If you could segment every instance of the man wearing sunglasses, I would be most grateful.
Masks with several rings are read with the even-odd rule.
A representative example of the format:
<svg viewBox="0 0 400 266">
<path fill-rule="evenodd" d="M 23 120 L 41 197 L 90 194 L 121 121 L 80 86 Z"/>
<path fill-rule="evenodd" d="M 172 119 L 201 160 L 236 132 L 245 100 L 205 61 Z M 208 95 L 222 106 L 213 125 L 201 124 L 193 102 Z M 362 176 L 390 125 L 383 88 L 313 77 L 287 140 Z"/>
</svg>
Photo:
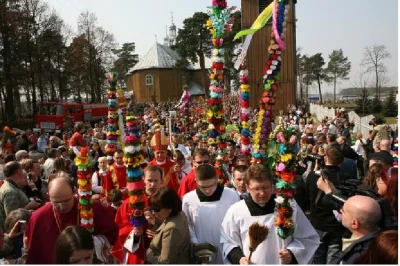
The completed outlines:
<svg viewBox="0 0 400 266">
<path fill-rule="evenodd" d="M 182 199 L 184 195 L 191 191 L 196 189 L 197 187 L 196 181 L 195 178 L 195 170 L 199 165 L 211 163 L 210 158 L 209 152 L 205 149 L 197 149 L 194 151 L 193 158 L 194 158 L 192 164 L 193 164 L 192 169 L 182 180 L 178 191 L 178 196 Z"/>
</svg>

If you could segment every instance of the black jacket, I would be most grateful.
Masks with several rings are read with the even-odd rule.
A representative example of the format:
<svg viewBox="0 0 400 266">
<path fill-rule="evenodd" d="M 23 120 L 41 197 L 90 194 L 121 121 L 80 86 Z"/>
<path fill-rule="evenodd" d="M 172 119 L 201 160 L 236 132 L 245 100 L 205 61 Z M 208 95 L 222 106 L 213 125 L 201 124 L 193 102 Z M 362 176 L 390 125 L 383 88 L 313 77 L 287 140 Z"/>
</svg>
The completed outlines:
<svg viewBox="0 0 400 266">
<path fill-rule="evenodd" d="M 377 157 L 382 159 L 383 162 L 387 165 L 392 165 L 393 163 L 393 156 L 389 153 L 391 152 L 385 151 L 378 151 L 380 152 L 376 152 L 369 155 L 369 158 L 373 158 Z"/>
<path fill-rule="evenodd" d="M 345 143 L 341 145 L 335 141 L 335 142 L 332 143 L 331 146 L 335 147 L 343 151 L 344 157 L 351 159 L 356 161 L 357 160 L 359 159 L 359 155 L 347 144 Z"/>
<path fill-rule="evenodd" d="M 371 233 L 362 237 L 356 241 L 348 247 L 343 251 L 336 253 L 333 256 L 329 264 L 340 264 L 342 260 L 344 262 L 341 264 L 354 264 L 354 261 L 366 252 L 371 242 L 380 232 L 381 231 L 377 231 L 372 233 Z"/>
<path fill-rule="evenodd" d="M 346 230 L 343 226 L 335 217 L 331 208 L 323 203 L 323 198 L 325 193 L 319 190 L 317 186 L 318 177 L 313 170 L 308 176 L 306 182 L 306 191 L 307 199 L 309 199 L 310 209 L 310 220 L 314 228 L 326 232 L 340 232 Z M 336 186 L 340 183 L 349 178 L 348 176 L 339 172 L 339 166 L 325 166 L 325 170 L 328 180 L 332 182 Z"/>
</svg>

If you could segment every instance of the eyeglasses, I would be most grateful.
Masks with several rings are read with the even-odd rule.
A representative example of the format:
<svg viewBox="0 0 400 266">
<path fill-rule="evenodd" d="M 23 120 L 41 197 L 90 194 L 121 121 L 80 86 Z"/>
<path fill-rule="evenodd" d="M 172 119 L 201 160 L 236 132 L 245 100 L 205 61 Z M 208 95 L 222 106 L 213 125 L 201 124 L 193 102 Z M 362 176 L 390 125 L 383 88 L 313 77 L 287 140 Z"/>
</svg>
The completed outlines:
<svg viewBox="0 0 400 266">
<path fill-rule="evenodd" d="M 248 189 L 253 191 L 257 193 L 258 194 L 262 192 L 266 192 L 272 188 L 270 187 L 260 187 L 254 188 L 248 187 Z"/>
<path fill-rule="evenodd" d="M 51 204 L 54 206 L 64 206 L 68 205 L 73 198 L 74 197 L 70 198 L 69 199 L 57 202 L 51 201 Z"/>
<path fill-rule="evenodd" d="M 206 161 L 195 161 L 196 163 L 201 165 L 202 164 L 208 164 L 209 162 L 209 160 L 204 160 Z"/>
</svg>

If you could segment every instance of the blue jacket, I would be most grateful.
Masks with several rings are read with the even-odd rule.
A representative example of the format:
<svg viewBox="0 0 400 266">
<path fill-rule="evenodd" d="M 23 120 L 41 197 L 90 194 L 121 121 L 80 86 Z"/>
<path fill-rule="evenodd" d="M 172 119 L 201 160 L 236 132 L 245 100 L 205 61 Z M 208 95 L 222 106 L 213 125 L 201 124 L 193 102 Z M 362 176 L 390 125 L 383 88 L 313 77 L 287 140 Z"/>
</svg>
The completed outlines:
<svg viewBox="0 0 400 266">
<path fill-rule="evenodd" d="M 351 178 L 352 179 L 357 179 L 357 166 L 355 161 L 351 159 L 345 157 L 343 162 L 340 166 L 340 168 L 339 172 L 344 174 L 348 174 Z"/>
</svg>

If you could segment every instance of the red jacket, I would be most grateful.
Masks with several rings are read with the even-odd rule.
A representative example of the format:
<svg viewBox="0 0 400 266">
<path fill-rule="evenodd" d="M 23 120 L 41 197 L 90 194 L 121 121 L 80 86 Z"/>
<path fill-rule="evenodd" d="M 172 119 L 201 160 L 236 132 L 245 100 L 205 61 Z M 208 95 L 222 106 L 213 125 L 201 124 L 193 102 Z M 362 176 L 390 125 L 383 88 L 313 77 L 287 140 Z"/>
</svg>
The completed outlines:
<svg viewBox="0 0 400 266">
<path fill-rule="evenodd" d="M 197 184 L 195 178 L 195 169 L 192 169 L 191 172 L 189 172 L 187 176 L 182 179 L 178 192 L 178 196 L 182 199 L 184 195 L 196 189 L 197 189 Z"/>
</svg>

